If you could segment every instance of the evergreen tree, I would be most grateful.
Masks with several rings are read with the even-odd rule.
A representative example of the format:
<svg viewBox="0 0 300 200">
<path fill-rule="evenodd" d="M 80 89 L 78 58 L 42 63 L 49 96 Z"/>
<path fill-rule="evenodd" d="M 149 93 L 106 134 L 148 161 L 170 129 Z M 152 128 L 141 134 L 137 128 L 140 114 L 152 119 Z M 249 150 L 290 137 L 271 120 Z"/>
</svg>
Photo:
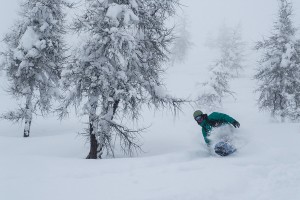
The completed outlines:
<svg viewBox="0 0 300 200">
<path fill-rule="evenodd" d="M 268 39 L 258 42 L 255 49 L 263 51 L 263 55 L 260 61 L 260 66 L 254 78 L 259 81 L 259 86 L 257 90 L 260 94 L 258 102 L 261 109 L 270 111 L 274 117 L 279 115 L 283 122 L 286 117 L 294 120 L 300 117 L 300 41 L 296 37 L 296 29 L 293 25 L 292 19 L 293 13 L 292 4 L 286 0 L 279 0 L 280 6 L 277 20 L 274 24 L 274 29 L 272 34 Z"/>
<path fill-rule="evenodd" d="M 245 44 L 242 39 L 241 30 L 240 26 L 233 28 L 228 27 L 223 25 L 219 32 L 218 38 L 208 44 L 211 48 L 216 49 L 219 56 L 210 67 L 209 72 L 209 80 L 201 85 L 201 92 L 198 98 L 198 104 L 204 106 L 208 107 L 208 109 L 215 109 L 215 107 L 221 107 L 223 98 L 229 95 L 234 97 L 234 92 L 230 88 L 230 80 L 234 79 L 239 77 L 240 72 L 244 67 L 243 60 L 244 62 L 244 52 Z"/>
<path fill-rule="evenodd" d="M 207 110 L 212 111 L 216 109 L 217 108 L 221 108 L 224 97 L 228 96 L 229 95 L 233 97 L 234 97 L 234 92 L 230 90 L 230 84 L 229 86 L 230 81 L 232 78 L 232 74 L 227 71 L 227 69 L 221 68 L 217 66 L 212 66 L 209 73 L 209 79 L 208 81 L 201 84 L 201 92 L 197 99 L 197 104 L 201 106 L 203 106 L 207 108 Z"/>
<path fill-rule="evenodd" d="M 244 67 L 244 63 L 245 54 L 244 56 L 245 48 L 245 44 L 242 38 L 241 27 L 240 25 L 239 25 L 235 27 L 228 27 L 224 24 L 221 28 L 219 32 L 219 35 L 216 41 L 215 47 L 219 52 L 219 57 L 215 62 L 215 66 L 219 66 L 219 68 L 222 68 L 231 75 L 232 78 L 236 78 L 239 77 L 241 71 L 242 71 Z"/>
<path fill-rule="evenodd" d="M 171 50 L 172 54 L 172 64 L 176 63 L 183 63 L 185 60 L 189 52 L 190 48 L 193 44 L 190 40 L 190 34 L 188 30 L 188 20 L 186 16 L 182 16 L 184 17 L 178 17 L 179 24 L 175 27 L 175 40 L 174 42 Z"/>
<path fill-rule="evenodd" d="M 11 32 L 5 36 L 4 41 L 7 46 L 6 50 L 1 54 L 5 56 L 4 70 L 5 68 L 10 84 L 9 92 L 17 99 L 25 99 L 25 107 L 21 107 L 16 111 L 12 111 L 3 115 L 2 118 L 14 121 L 25 120 L 24 137 L 29 137 L 31 124 L 33 115 L 38 109 L 44 114 L 50 111 L 51 107 L 51 100 L 58 95 L 57 88 L 61 76 L 62 66 L 65 60 L 64 54 L 65 50 L 65 46 L 63 40 L 65 16 L 63 9 L 64 6 L 72 6 L 63 0 L 26 0 L 21 6 L 20 20 L 16 23 Z"/>
<path fill-rule="evenodd" d="M 114 157 L 114 150 L 115 138 L 117 138 L 124 153 L 130 155 L 136 150 L 140 149 L 137 136 L 141 130 L 131 130 L 119 122 L 122 116 L 138 119 L 140 114 L 141 106 L 145 104 L 156 108 L 170 106 L 176 110 L 182 101 L 166 94 L 161 78 L 163 62 L 167 61 L 167 50 L 173 38 L 172 29 L 167 28 L 165 23 L 169 16 L 174 14 L 177 0 L 86 0 L 86 9 L 83 15 L 74 21 L 74 30 L 88 34 L 88 38 L 77 51 L 65 74 L 64 81 L 64 86 L 70 93 L 66 98 L 60 111 L 62 117 L 68 113 L 67 109 L 72 103 L 76 107 L 82 105 L 83 114 L 89 116 L 89 127 L 87 131 L 90 141 L 90 151 L 87 159 L 99 159 L 104 152 Z"/>
</svg>

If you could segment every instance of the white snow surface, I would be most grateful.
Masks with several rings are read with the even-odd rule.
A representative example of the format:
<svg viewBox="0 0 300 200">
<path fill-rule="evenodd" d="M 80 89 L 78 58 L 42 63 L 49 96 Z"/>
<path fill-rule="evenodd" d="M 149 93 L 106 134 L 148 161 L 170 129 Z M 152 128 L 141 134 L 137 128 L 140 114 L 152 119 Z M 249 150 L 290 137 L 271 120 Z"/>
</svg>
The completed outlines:
<svg viewBox="0 0 300 200">
<path fill-rule="evenodd" d="M 14 124 L 0 120 L 0 200 L 92 200 L 96 199 L 107 200 L 252 200 L 300 200 L 300 194 L 300 127 L 299 123 L 279 123 L 270 119 L 269 115 L 258 111 L 253 91 L 256 83 L 252 79 L 257 57 L 251 52 L 248 56 L 248 67 L 242 77 L 231 82 L 232 90 L 236 92 L 236 100 L 229 97 L 224 100 L 224 108 L 216 111 L 226 113 L 238 120 L 242 126 L 233 133 L 238 139 L 238 151 L 229 157 L 221 157 L 210 154 L 203 141 L 201 129 L 192 118 L 192 114 L 195 109 L 200 109 L 206 112 L 205 108 L 192 108 L 188 105 L 183 107 L 183 112 L 174 118 L 171 113 L 166 111 L 153 113 L 145 109 L 140 125 L 153 125 L 143 134 L 144 152 L 132 158 L 122 156 L 118 154 L 116 159 L 88 160 L 84 159 L 88 152 L 89 145 L 84 137 L 76 134 L 86 128 L 86 119 L 79 119 L 71 114 L 69 119 L 59 122 L 56 117 L 38 118 L 33 119 L 31 138 L 22 138 L 23 125 Z M 245 39 L 250 42 L 259 40 L 262 34 L 268 34 L 275 16 L 277 4 L 272 0 L 267 0 L 263 3 L 259 0 L 248 1 L 238 0 L 224 1 L 218 0 L 204 1 L 186 0 L 185 5 L 189 5 L 186 11 L 190 16 L 192 41 L 195 45 L 186 63 L 176 65 L 167 72 L 166 79 L 168 92 L 177 96 L 197 95 L 199 91 L 195 91 L 196 83 L 205 81 L 206 74 L 205 70 L 214 56 L 204 46 L 205 30 L 217 30 L 224 18 L 233 23 L 239 18 L 244 25 Z M 1 102 L 0 113 L 17 106 L 16 101 L 10 98 L 5 91 L 8 85 L 4 77 L 4 73 L 0 73 L 1 77 L 0 86 L 0 96 Z M 295 1 L 295 7 L 299 12 L 300 4 Z M 0 11 L 0 20 L 6 18 L 2 16 Z M 12 13 L 15 7 L 11 6 Z M 257 20 L 256 15 L 262 18 Z M 204 18 L 211 20 L 206 22 Z M 1 34 L 4 32 L 1 26 Z"/>
<path fill-rule="evenodd" d="M 299 196 L 300 181 L 300 156 L 298 142 L 300 138 L 299 124 L 270 124 L 256 118 L 253 112 L 249 116 L 241 118 L 242 127 L 238 132 L 247 139 L 247 144 L 239 149 L 234 155 L 225 158 L 210 156 L 201 143 L 201 138 L 187 146 L 180 144 L 180 138 L 175 134 L 177 138 L 166 140 L 166 137 L 147 142 L 149 156 L 145 153 L 139 157 L 98 160 L 87 160 L 83 159 L 88 148 L 84 144 L 81 137 L 75 137 L 73 133 L 68 133 L 52 136 L 33 137 L 25 140 L 20 137 L 9 137 L 1 136 L 0 143 L 0 164 L 1 168 L 0 179 L 0 199 L 13 200 L 23 199 L 36 200 L 94 199 L 98 197 L 102 199 L 115 200 L 123 199 L 127 200 L 171 200 L 175 199 L 194 200 L 201 199 L 205 200 L 218 199 L 222 200 L 243 199 L 279 200 L 286 199 L 297 200 Z M 181 133 L 181 137 L 191 137 L 188 129 Z M 153 147 L 155 151 L 151 153 Z"/>
</svg>

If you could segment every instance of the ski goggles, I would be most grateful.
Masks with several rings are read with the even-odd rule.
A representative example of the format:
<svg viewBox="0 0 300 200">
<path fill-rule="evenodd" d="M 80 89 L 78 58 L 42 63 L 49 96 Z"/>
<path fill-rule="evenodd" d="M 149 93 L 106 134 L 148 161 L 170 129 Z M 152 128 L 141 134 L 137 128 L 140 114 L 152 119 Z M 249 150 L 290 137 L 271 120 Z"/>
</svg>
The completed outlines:
<svg viewBox="0 0 300 200">
<path fill-rule="evenodd" d="M 195 121 L 196 120 L 198 124 L 201 124 L 203 121 L 205 117 L 202 115 L 195 117 Z"/>
</svg>

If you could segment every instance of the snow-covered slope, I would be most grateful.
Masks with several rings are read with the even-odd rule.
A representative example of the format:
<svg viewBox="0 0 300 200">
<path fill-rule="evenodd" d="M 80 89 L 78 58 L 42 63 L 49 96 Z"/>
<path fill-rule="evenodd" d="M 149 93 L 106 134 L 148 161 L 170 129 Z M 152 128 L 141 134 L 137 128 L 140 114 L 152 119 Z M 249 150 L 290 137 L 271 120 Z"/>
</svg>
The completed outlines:
<svg viewBox="0 0 300 200">
<path fill-rule="evenodd" d="M 228 114 L 237 119 L 241 124 L 241 128 L 235 131 L 239 139 L 239 150 L 234 154 L 225 158 L 210 155 L 205 146 L 201 133 L 201 129 L 195 122 L 191 116 L 195 108 L 207 111 L 203 108 L 192 107 L 188 105 L 183 107 L 183 112 L 174 118 L 170 112 L 154 112 L 145 110 L 143 117 L 140 121 L 140 126 L 153 124 L 143 135 L 144 151 L 139 157 L 130 158 L 118 156 L 118 159 L 85 160 L 88 150 L 88 145 L 83 137 L 77 134 L 84 126 L 85 119 L 79 119 L 74 116 L 61 122 L 57 121 L 55 117 L 34 119 L 31 138 L 22 138 L 22 126 L 0 120 L 0 200 L 92 200 L 96 199 L 107 200 L 244 200 L 300 200 L 300 153 L 299 149 L 300 133 L 300 125 L 296 123 L 278 123 L 271 120 L 268 114 L 259 112 L 255 100 L 257 95 L 253 93 L 256 84 L 252 79 L 256 56 L 251 51 L 247 56 L 248 60 L 248 67 L 243 74 L 243 77 L 232 82 L 232 90 L 236 92 L 236 100 L 229 98 L 225 99 L 224 108 L 220 111 Z M 170 92 L 178 96 L 188 96 L 196 93 L 196 83 L 206 79 L 206 68 L 214 56 L 203 46 L 207 35 L 215 30 L 225 21 L 234 25 L 240 21 L 243 27 L 245 39 L 249 44 L 261 38 L 262 34 L 267 34 L 272 24 L 272 19 L 275 15 L 277 3 L 272 0 L 261 1 L 257 0 L 250 1 L 236 0 L 225 1 L 221 0 L 186 0 L 186 12 L 190 20 L 190 30 L 194 45 L 186 62 L 169 69 L 165 79 Z M 15 101 L 9 98 L 5 91 L 7 86 L 2 72 L 0 84 L 1 113 L 15 106 Z M 0 17 L 1 21 L 1 34 L 5 32 L 9 24 L 4 25 L 4 17 Z M 295 1 L 295 11 L 299 11 L 299 2 Z"/>
<path fill-rule="evenodd" d="M 299 190 L 300 186 L 300 153 L 298 143 L 300 139 L 300 131 L 299 124 L 282 124 L 270 122 L 266 116 L 259 114 L 253 105 L 252 98 L 249 94 L 249 78 L 243 78 L 238 81 L 240 89 L 238 102 L 227 102 L 225 110 L 238 117 L 241 123 L 241 128 L 237 132 L 243 140 L 243 144 L 236 154 L 225 158 L 210 155 L 204 147 L 200 133 L 200 128 L 194 123 L 185 124 L 190 116 L 183 117 L 174 123 L 174 132 L 165 134 L 163 130 L 152 130 L 151 136 L 145 135 L 145 153 L 136 158 L 125 158 L 98 160 L 87 160 L 83 159 L 88 149 L 84 144 L 84 139 L 69 131 L 57 135 L 27 138 L 0 136 L 0 199 L 13 200 L 21 199 L 36 200 L 63 200 L 67 199 L 78 200 L 84 199 L 129 200 L 183 200 L 213 200 L 233 200 L 237 199 L 250 200 L 256 199 L 265 200 L 280 200 L 284 199 L 295 200 L 300 198 Z M 165 121 L 165 127 L 173 124 Z"/>
</svg>

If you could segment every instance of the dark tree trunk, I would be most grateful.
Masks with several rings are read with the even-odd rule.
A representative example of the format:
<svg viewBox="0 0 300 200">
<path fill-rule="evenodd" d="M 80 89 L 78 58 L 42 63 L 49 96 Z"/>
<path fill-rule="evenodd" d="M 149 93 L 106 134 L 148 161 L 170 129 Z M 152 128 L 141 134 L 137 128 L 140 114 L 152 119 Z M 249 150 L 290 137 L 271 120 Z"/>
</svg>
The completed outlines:
<svg viewBox="0 0 300 200">
<path fill-rule="evenodd" d="M 101 158 L 103 147 L 102 145 L 101 147 L 96 137 L 96 133 L 94 132 L 95 130 L 94 123 L 96 119 L 96 109 L 97 107 L 95 103 L 94 103 L 92 104 L 91 105 L 91 112 L 89 118 L 89 126 L 90 144 L 90 151 L 86 159 L 96 159 Z M 114 115 L 118 107 L 120 101 L 118 100 L 114 102 L 113 107 L 113 115 Z M 113 116 L 112 117 L 113 119 Z"/>
<path fill-rule="evenodd" d="M 97 159 L 98 148 L 98 144 L 95 134 L 91 134 L 93 135 L 90 135 L 90 151 L 86 159 Z"/>
<path fill-rule="evenodd" d="M 98 149 L 99 145 L 97 140 L 95 131 L 97 131 L 95 126 L 96 116 L 97 103 L 96 102 L 92 102 L 91 104 L 91 108 L 89 118 L 89 128 L 90 146 L 90 151 L 86 159 L 97 159 Z"/>
<path fill-rule="evenodd" d="M 120 100 L 116 100 L 113 105 L 113 114 L 112 118 L 113 120 L 113 116 L 115 115 L 117 109 L 120 102 Z"/>
</svg>

